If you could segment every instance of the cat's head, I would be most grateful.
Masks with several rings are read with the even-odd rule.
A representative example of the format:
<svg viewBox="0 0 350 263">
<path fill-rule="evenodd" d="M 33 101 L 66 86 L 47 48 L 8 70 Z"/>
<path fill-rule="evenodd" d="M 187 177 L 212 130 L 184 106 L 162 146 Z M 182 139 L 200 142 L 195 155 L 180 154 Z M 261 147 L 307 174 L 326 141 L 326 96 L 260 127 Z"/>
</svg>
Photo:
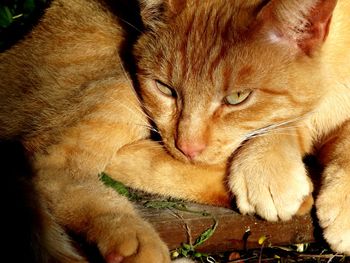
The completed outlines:
<svg viewBox="0 0 350 263">
<path fill-rule="evenodd" d="M 143 102 L 147 111 L 155 123 L 169 152 L 177 158 L 202 163 L 223 163 L 246 140 L 261 133 L 279 129 L 286 134 L 288 129 L 282 130 L 286 126 L 296 126 L 299 121 L 312 111 L 322 95 L 324 83 L 321 76 L 320 50 L 327 36 L 335 0 L 307 0 L 303 1 L 293 0 L 250 1 L 210 0 L 142 0 L 142 10 L 147 30 L 139 40 L 135 48 L 135 55 L 138 62 L 138 74 Z"/>
</svg>

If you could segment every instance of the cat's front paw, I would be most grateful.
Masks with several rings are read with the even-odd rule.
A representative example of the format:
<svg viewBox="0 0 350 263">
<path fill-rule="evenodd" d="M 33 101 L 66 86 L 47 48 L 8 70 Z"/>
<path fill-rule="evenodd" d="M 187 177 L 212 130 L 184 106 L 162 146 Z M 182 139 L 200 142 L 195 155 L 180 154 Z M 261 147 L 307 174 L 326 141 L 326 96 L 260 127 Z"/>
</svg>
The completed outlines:
<svg viewBox="0 0 350 263">
<path fill-rule="evenodd" d="M 151 225 L 140 218 L 136 216 L 125 216 L 117 219 L 110 215 L 107 215 L 99 219 L 101 226 L 101 233 L 99 233 L 98 242 L 98 246 L 100 250 L 105 257 L 107 263 L 140 263 L 138 262 L 147 263 L 170 263 L 170 258 L 168 248 L 160 238 Z"/>
<path fill-rule="evenodd" d="M 276 154 L 267 154 L 263 159 L 254 158 L 254 154 L 240 155 L 233 160 L 230 173 L 229 184 L 231 190 L 236 198 L 237 206 L 241 213 L 246 214 L 257 214 L 268 221 L 288 220 L 293 216 L 298 213 L 299 207 L 303 213 L 310 211 L 313 201 L 311 194 L 313 188 L 301 158 L 297 159 L 291 159 L 285 158 Z"/>
<path fill-rule="evenodd" d="M 316 204 L 317 214 L 320 224 L 324 229 L 324 237 L 330 245 L 333 250 L 340 253 L 344 253 L 350 256 L 350 178 L 347 182 L 337 181 L 337 178 L 348 177 L 342 169 L 332 172 L 329 176 L 334 179 L 324 185 L 318 198 Z"/>
</svg>

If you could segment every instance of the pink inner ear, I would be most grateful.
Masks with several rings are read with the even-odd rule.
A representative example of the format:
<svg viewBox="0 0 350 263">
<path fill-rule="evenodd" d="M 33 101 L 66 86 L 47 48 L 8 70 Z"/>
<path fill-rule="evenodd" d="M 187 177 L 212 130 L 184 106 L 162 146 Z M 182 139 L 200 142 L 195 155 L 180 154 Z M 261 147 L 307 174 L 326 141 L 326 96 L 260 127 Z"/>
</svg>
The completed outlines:
<svg viewBox="0 0 350 263">
<path fill-rule="evenodd" d="M 332 17 L 333 11 L 336 5 L 337 1 L 335 0 L 327 0 L 325 1 L 319 1 L 317 5 L 311 10 L 308 20 L 310 22 L 310 26 L 306 27 L 307 31 L 304 38 L 298 40 L 298 45 L 307 55 L 311 55 L 313 49 L 324 42 L 328 36 L 330 24 Z"/>
<path fill-rule="evenodd" d="M 303 3 L 289 4 L 291 5 L 287 7 L 281 4 L 284 0 L 271 0 L 261 11 L 257 19 L 265 25 L 264 29 L 268 32 L 267 38 L 272 42 L 276 42 L 289 45 L 291 47 L 297 47 L 305 53 L 310 56 L 314 50 L 322 44 L 326 40 L 328 33 L 333 11 L 338 0 L 303 0 Z M 294 18 L 298 17 L 301 18 L 292 20 L 289 18 Z"/>
<path fill-rule="evenodd" d="M 331 20 L 332 15 L 330 16 L 327 21 L 321 23 L 309 25 L 307 33 L 308 33 L 304 39 L 299 39 L 298 41 L 298 45 L 302 51 L 303 50 L 309 57 L 316 46 L 317 48 L 317 46 L 325 41 L 328 35 L 329 31 L 329 27 Z"/>
</svg>

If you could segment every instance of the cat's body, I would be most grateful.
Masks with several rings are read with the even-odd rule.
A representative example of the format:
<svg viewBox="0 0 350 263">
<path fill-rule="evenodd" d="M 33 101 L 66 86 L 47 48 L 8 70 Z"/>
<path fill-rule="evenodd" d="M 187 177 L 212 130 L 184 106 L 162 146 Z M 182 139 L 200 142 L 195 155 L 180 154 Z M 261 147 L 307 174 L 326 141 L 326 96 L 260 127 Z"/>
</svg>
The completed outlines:
<svg viewBox="0 0 350 263">
<path fill-rule="evenodd" d="M 168 262 L 167 250 L 151 227 L 139 217 L 128 200 L 102 184 L 97 176 L 104 171 L 116 179 L 145 191 L 197 200 L 208 197 L 207 202 L 228 205 L 228 198 L 224 186 L 215 176 L 223 178 L 224 170 L 204 167 L 198 168 L 174 160 L 156 143 L 152 143 L 149 139 L 151 129 L 147 119 L 141 108 L 136 94 L 122 64 L 119 54 L 125 33 L 117 19 L 109 12 L 106 4 L 98 1 L 72 0 L 53 1 L 40 23 L 26 39 L 10 50 L 0 55 L 1 89 L 0 93 L 1 103 L 0 132 L 2 139 L 16 138 L 22 141 L 32 161 L 35 175 L 34 182 L 41 201 L 58 224 L 68 230 L 83 236 L 90 242 L 97 244 L 102 253 L 110 262 L 114 262 L 113 257 L 134 255 L 128 259 L 133 262 Z M 50 236 L 54 247 L 63 254 L 60 261 L 79 260 L 66 258 L 65 247 L 54 236 Z M 202 181 L 204 185 L 192 184 L 185 191 L 182 186 L 187 183 L 192 174 Z M 205 195 L 207 187 L 213 189 L 212 196 Z M 116 163 L 117 152 L 123 148 L 122 154 Z"/>
<path fill-rule="evenodd" d="M 137 51 L 142 94 L 145 107 L 157 125 L 168 150 L 178 159 L 189 160 L 195 163 L 219 163 L 231 156 L 229 186 L 236 198 L 239 209 L 244 213 L 256 213 L 269 220 L 290 219 L 304 202 L 313 189 L 302 161 L 304 155 L 312 153 L 318 155 L 324 168 L 321 190 L 316 202 L 317 213 L 326 238 L 336 251 L 350 253 L 350 172 L 349 137 L 350 95 L 350 20 L 346 18 L 350 11 L 349 1 L 321 1 L 273 0 L 268 1 L 205 1 L 201 4 L 197 1 L 171 1 L 175 13 L 181 12 L 167 24 L 158 27 L 155 36 L 147 34 L 141 38 Z M 166 109 L 167 115 L 160 113 L 160 109 Z M 152 57 L 158 58 L 152 63 Z"/>
<path fill-rule="evenodd" d="M 169 262 L 166 248 L 149 225 L 141 219 L 128 201 L 103 185 L 97 178 L 103 170 L 116 179 L 130 186 L 153 193 L 170 195 L 200 202 L 228 206 L 229 200 L 224 184 L 225 165 L 230 164 L 229 186 L 237 198 L 238 206 L 243 213 L 257 213 L 268 220 L 289 219 L 313 190 L 302 162 L 302 157 L 316 149 L 325 165 L 325 183 L 316 204 L 321 223 L 326 229 L 326 238 L 337 251 L 350 253 L 348 209 L 341 209 L 349 205 L 350 159 L 346 153 L 350 143 L 346 133 L 350 126 L 346 121 L 350 113 L 349 70 L 349 35 L 350 23 L 346 17 L 350 9 L 346 0 L 340 0 L 330 21 L 335 1 L 269 1 L 165 1 L 157 0 L 141 1 L 141 14 L 146 29 L 134 47 L 139 85 L 134 86 L 140 91 L 143 104 L 157 126 L 166 150 L 159 144 L 150 140 L 150 126 L 129 78 L 123 68 L 120 53 L 124 46 L 126 33 L 118 20 L 103 1 L 85 0 L 55 0 L 41 22 L 26 39 L 0 56 L 0 135 L 2 139 L 17 138 L 22 141 L 31 157 L 36 176 L 34 180 L 40 198 L 58 225 L 82 235 L 90 242 L 95 242 L 108 263 L 119 262 L 123 256 L 127 262 Z"/>
</svg>

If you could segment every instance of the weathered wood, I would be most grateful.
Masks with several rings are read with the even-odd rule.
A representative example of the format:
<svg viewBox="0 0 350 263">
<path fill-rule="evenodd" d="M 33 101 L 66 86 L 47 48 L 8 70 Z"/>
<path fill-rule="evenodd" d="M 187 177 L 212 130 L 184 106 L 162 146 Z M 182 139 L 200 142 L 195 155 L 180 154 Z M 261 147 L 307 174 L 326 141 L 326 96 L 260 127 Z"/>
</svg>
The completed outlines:
<svg viewBox="0 0 350 263">
<path fill-rule="evenodd" d="M 255 248 L 260 247 L 259 240 L 263 235 L 267 237 L 266 244 L 277 245 L 283 245 L 303 243 L 314 241 L 312 219 L 310 215 L 296 217 L 287 222 L 268 222 L 252 216 L 243 216 L 229 209 L 195 204 L 186 204 L 187 209 L 198 211 L 205 211 L 211 215 L 203 215 L 199 213 L 186 212 L 175 209 L 161 209 L 147 208 L 140 206 L 143 216 L 152 223 L 159 233 L 162 238 L 168 245 L 171 250 L 180 247 L 183 242 L 187 243 L 192 242 L 206 230 L 214 224 L 214 217 L 218 222 L 218 226 L 213 236 L 207 241 L 199 247 L 198 251 L 213 252 L 221 252 L 231 250 L 240 250 L 246 248 Z"/>
</svg>

